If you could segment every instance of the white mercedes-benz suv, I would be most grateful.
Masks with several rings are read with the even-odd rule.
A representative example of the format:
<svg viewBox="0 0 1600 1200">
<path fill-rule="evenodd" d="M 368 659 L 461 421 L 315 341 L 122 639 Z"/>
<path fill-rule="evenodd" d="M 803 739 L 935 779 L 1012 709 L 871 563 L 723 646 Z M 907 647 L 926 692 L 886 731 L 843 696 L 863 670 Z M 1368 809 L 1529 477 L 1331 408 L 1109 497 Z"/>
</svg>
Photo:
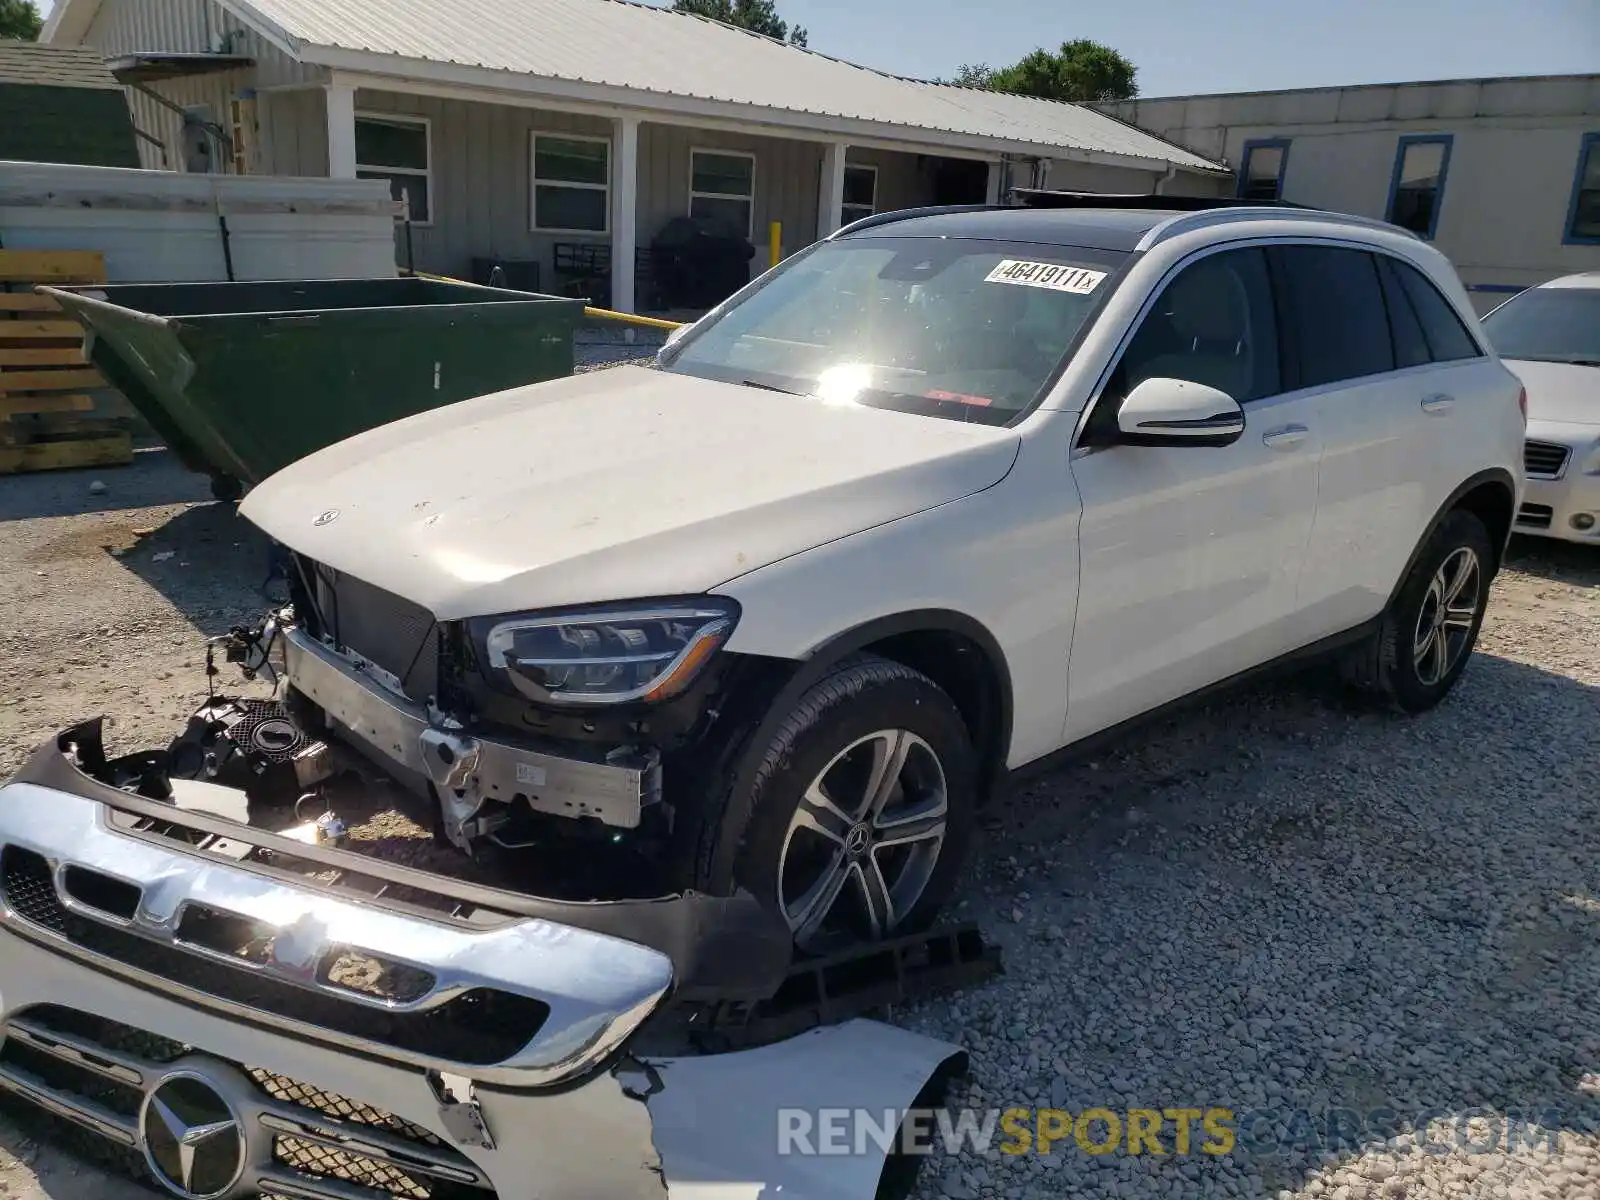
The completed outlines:
<svg viewBox="0 0 1600 1200">
<path fill-rule="evenodd" d="M 437 804 L 440 835 L 465 850 L 581 837 L 636 847 L 675 887 L 726 896 L 747 889 L 780 913 L 804 952 L 925 926 L 950 894 L 976 818 L 1009 773 L 1224 682 L 1311 652 L 1340 652 L 1352 679 L 1414 714 L 1440 702 L 1466 666 L 1523 489 L 1522 387 L 1486 342 L 1452 266 L 1430 245 L 1386 224 L 1320 212 L 1251 207 L 1185 211 L 1036 197 L 1031 207 L 909 211 L 867 218 L 784 262 L 671 340 L 656 366 L 596 372 L 483 397 L 385 426 L 303 459 L 250 492 L 242 513 L 293 552 L 294 614 L 285 630 L 289 694 L 297 721 L 355 746 Z"/>
<path fill-rule="evenodd" d="M 1516 532 L 1600 546 L 1600 271 L 1557 278 L 1518 294 L 1484 318 L 1484 332 L 1528 390 L 1528 429 L 1524 461 L 1528 487 L 1515 524 Z"/>
</svg>

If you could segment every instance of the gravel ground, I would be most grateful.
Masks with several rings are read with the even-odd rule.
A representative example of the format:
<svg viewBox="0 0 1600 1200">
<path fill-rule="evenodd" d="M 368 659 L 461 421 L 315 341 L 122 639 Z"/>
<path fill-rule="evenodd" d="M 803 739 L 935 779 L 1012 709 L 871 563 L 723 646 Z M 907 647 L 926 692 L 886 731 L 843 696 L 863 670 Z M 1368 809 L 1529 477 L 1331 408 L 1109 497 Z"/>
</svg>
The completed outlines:
<svg viewBox="0 0 1600 1200">
<path fill-rule="evenodd" d="M 962 915 L 977 918 L 1004 947 L 1008 972 L 990 985 L 894 1014 L 894 1020 L 970 1047 L 974 1073 L 956 1100 L 976 1108 L 1231 1109 L 1238 1135 L 1231 1154 L 1177 1153 L 1170 1120 L 1159 1137 L 1168 1155 L 1086 1154 L 1069 1139 L 1048 1155 L 967 1154 L 927 1164 L 921 1197 L 1031 1196 L 1550 1197 L 1600 1196 L 1600 838 L 1596 736 L 1600 723 L 1600 555 L 1556 545 L 1519 544 L 1497 587 L 1477 656 L 1454 697 L 1436 713 L 1409 721 L 1351 703 L 1317 673 L 1241 693 L 1150 729 L 1097 759 L 1034 781 L 995 817 L 975 857 Z M 91 495 L 89 472 L 6 479 L 0 491 L 0 775 L 62 725 L 103 710 L 115 748 L 164 743 L 203 696 L 203 638 L 259 614 L 266 549 L 250 528 L 161 452 L 145 452 L 132 467 L 98 473 L 106 491 Z M 0 1198 L 114 1200 L 143 1195 L 28 1139 L 0 1116 Z M 1493 1146 L 1482 1119 L 1513 1110 L 1549 1124 L 1555 1140 L 1509 1152 L 1503 1121 Z M 628 356 L 627 347 L 585 347 L 586 367 Z M 1475 1150 L 1459 1149 L 1453 1126 L 1476 1113 Z M 1426 1113 L 1440 1118 L 1425 1153 L 1410 1132 Z M 405 822 L 392 816 L 363 828 L 395 833 Z"/>
</svg>

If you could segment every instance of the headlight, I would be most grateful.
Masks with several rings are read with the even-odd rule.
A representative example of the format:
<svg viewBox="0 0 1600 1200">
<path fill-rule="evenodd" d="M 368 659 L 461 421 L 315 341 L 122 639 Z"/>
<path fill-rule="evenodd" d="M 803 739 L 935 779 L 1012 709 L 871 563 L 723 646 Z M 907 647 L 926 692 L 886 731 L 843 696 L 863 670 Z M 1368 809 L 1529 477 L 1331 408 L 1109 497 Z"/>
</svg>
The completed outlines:
<svg viewBox="0 0 1600 1200">
<path fill-rule="evenodd" d="M 739 616 L 736 603 L 717 597 L 701 597 L 689 601 L 554 614 L 535 613 L 478 619 L 470 623 L 493 683 L 509 686 L 537 702 L 572 705 L 656 702 L 685 691 L 729 637 Z"/>
<path fill-rule="evenodd" d="M 1589 450 L 1581 468 L 1585 475 L 1600 475 L 1600 440 L 1597 440 Z"/>
</svg>

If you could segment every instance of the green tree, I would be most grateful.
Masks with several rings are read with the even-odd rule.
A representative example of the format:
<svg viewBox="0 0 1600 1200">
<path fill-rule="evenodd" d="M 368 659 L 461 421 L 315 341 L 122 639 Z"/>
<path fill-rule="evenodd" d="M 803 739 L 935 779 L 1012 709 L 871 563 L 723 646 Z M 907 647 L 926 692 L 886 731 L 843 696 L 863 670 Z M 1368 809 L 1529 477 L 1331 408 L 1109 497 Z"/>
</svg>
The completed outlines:
<svg viewBox="0 0 1600 1200">
<path fill-rule="evenodd" d="M 953 79 L 939 81 L 960 86 L 983 89 L 991 88 L 994 71 L 985 64 L 962 64 Z"/>
<path fill-rule="evenodd" d="M 808 43 L 807 30 L 798 26 L 791 27 L 778 16 L 774 0 L 674 0 L 673 11 L 693 14 L 803 47 Z M 9 0 L 0 0 L 1 5 Z"/>
<path fill-rule="evenodd" d="M 1086 102 L 1126 99 L 1137 96 L 1136 68 L 1125 56 L 1107 46 L 1087 39 L 1078 39 L 1062 43 L 1058 53 L 1039 48 L 1008 68 L 992 69 L 982 64 L 964 64 L 951 82 L 1003 92 L 1061 101 Z"/>
<path fill-rule="evenodd" d="M 0 39 L 37 40 L 42 28 L 42 18 L 33 0 L 0 0 Z"/>
</svg>

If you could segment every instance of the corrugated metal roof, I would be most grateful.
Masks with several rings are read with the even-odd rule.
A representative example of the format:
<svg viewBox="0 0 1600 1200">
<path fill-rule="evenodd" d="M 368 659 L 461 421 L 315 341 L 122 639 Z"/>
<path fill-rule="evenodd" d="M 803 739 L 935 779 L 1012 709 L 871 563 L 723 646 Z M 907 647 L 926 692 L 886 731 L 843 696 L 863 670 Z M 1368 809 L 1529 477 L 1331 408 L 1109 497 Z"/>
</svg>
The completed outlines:
<svg viewBox="0 0 1600 1200">
<path fill-rule="evenodd" d="M 906 80 L 695 17 L 625 0 L 248 0 L 237 5 L 246 20 L 252 11 L 313 62 L 318 48 L 364 52 L 788 112 L 1027 144 L 1038 148 L 1111 153 L 1199 169 L 1218 169 L 1215 163 L 1089 108 Z"/>
<path fill-rule="evenodd" d="M 97 50 L 82 48 L 62 48 L 15 40 L 0 40 L 0 83 L 82 88 L 120 88 Z"/>
</svg>

